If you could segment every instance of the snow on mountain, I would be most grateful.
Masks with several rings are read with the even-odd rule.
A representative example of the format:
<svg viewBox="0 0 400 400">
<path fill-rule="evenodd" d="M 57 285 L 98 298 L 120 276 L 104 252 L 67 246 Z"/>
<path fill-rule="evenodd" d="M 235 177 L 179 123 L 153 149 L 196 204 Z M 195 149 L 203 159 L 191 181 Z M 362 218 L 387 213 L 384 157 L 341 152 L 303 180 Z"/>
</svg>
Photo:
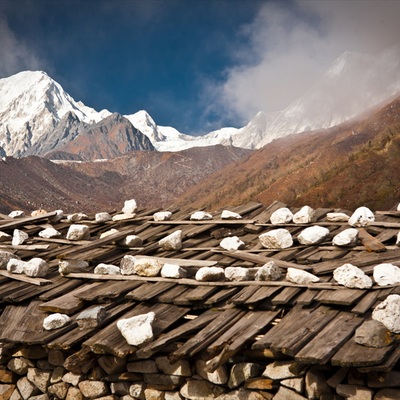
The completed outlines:
<svg viewBox="0 0 400 400">
<path fill-rule="evenodd" d="M 400 91 L 400 45 L 386 50 L 377 55 L 372 55 L 346 52 L 336 59 L 327 71 L 312 88 L 282 111 L 271 113 L 259 113 L 242 129 L 240 133 L 232 138 L 233 145 L 249 148 L 260 148 L 277 138 L 291 134 L 312 130 L 322 129 L 337 125 L 362 113 L 394 95 Z"/>
<path fill-rule="evenodd" d="M 260 148 L 277 138 L 295 133 L 326 128 L 339 124 L 360 114 L 394 95 L 400 91 L 400 46 L 394 46 L 377 55 L 363 54 L 346 52 L 336 59 L 322 77 L 302 96 L 293 102 L 284 110 L 266 113 L 261 111 L 252 118 L 247 125 L 241 128 L 223 128 L 204 135 L 195 137 L 183 134 L 170 127 L 155 126 L 153 119 L 149 128 L 153 145 L 160 151 L 177 151 L 191 147 L 206 146 L 218 144 L 229 145 L 251 149 Z M 139 130 L 146 131 L 146 118 L 141 118 L 142 125 L 131 121 Z M 162 134 L 162 140 L 152 133 L 155 129 Z"/>
<path fill-rule="evenodd" d="M 220 144 L 253 149 L 260 148 L 277 138 L 294 133 L 331 127 L 352 118 L 400 92 L 400 46 L 395 46 L 375 55 L 346 52 L 336 59 L 323 76 L 306 93 L 283 110 L 269 113 L 260 111 L 247 125 L 241 128 L 224 128 L 199 136 L 193 136 L 182 133 L 172 127 L 158 126 L 151 116 L 144 110 L 125 116 L 135 128 L 147 136 L 157 151 L 178 151 L 194 147 L 200 147 Z M 11 155 L 18 157 L 38 151 L 41 141 L 57 143 L 68 140 L 73 140 L 80 131 L 76 129 L 64 134 L 55 129 L 68 113 L 73 113 L 80 122 L 91 125 L 102 120 L 112 114 L 106 110 L 99 112 L 75 100 L 64 91 L 62 87 L 45 73 L 40 71 L 24 71 L 8 78 L 0 79 L 0 156 Z M 59 138 L 50 138 L 53 131 L 58 133 Z"/>
<path fill-rule="evenodd" d="M 0 79 L 0 152 L 4 155 L 20 156 L 34 144 L 40 142 L 42 136 L 51 129 L 55 128 L 64 115 L 72 111 L 81 121 L 89 123 L 102 120 L 106 116 L 111 114 L 105 110 L 100 113 L 80 102 L 77 102 L 63 90 L 61 86 L 42 71 L 24 71 L 7 78 Z"/>
</svg>

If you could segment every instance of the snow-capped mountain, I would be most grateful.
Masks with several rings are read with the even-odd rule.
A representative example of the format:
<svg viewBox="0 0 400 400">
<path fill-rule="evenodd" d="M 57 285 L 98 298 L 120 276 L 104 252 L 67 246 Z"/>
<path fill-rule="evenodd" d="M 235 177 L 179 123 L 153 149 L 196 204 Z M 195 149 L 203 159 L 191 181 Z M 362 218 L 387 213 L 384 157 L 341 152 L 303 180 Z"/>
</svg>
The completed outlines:
<svg viewBox="0 0 400 400">
<path fill-rule="evenodd" d="M 147 112 L 142 110 L 124 117 L 140 132 L 147 136 L 157 151 L 179 151 L 187 148 L 220 144 L 253 149 L 260 148 L 274 139 L 294 133 L 331 127 L 352 118 L 396 94 L 400 91 L 400 45 L 386 50 L 379 55 L 370 55 L 346 52 L 338 58 L 312 88 L 282 111 L 266 113 L 261 111 L 243 128 L 224 128 L 196 137 L 179 132 L 173 127 L 159 126 Z M 57 151 L 57 146 L 64 146 L 85 131 L 87 127 L 99 123 L 112 113 L 106 110 L 97 111 L 75 100 L 44 72 L 38 71 L 24 71 L 8 78 L 0 79 L 0 156 L 12 155 L 18 157 L 30 154 L 42 154 L 43 149 L 42 142 L 46 142 L 45 148 Z"/>
<path fill-rule="evenodd" d="M 0 79 L 0 152 L 4 155 L 20 156 L 34 144 L 40 141 L 42 135 L 51 129 L 56 127 L 62 118 L 69 112 L 73 112 L 79 120 L 87 123 L 96 122 L 111 114 L 105 110 L 98 112 L 80 102 L 76 101 L 64 91 L 60 85 L 49 77 L 45 72 L 37 71 L 24 71 L 7 78 Z"/>
</svg>

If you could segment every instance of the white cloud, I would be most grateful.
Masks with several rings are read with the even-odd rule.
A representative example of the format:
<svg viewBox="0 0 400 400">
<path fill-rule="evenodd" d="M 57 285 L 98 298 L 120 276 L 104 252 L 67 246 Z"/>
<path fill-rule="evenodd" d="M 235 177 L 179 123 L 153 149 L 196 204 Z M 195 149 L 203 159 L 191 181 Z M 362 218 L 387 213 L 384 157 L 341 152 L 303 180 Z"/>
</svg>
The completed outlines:
<svg viewBox="0 0 400 400">
<path fill-rule="evenodd" d="M 298 0 L 294 7 L 289 7 L 287 2 L 265 3 L 252 23 L 242 28 L 242 33 L 247 39 L 249 44 L 244 48 L 238 49 L 237 64 L 226 71 L 226 80 L 221 84 L 211 89 L 216 102 L 223 107 L 227 115 L 235 115 L 242 123 L 246 123 L 260 110 L 268 112 L 281 110 L 307 91 L 318 79 L 332 62 L 345 51 L 352 51 L 366 53 L 376 53 L 399 42 L 400 32 L 398 21 L 400 13 L 400 2 L 396 0 L 346 0 L 315 1 L 309 0 Z"/>
<path fill-rule="evenodd" d="M 0 47 L 1 51 L 0 64 L 0 76 L 2 77 L 9 76 L 22 70 L 32 69 L 31 70 L 39 69 L 41 63 L 35 53 L 30 49 L 21 41 L 17 39 L 17 38 L 10 28 L 6 19 L 0 15 Z"/>
</svg>

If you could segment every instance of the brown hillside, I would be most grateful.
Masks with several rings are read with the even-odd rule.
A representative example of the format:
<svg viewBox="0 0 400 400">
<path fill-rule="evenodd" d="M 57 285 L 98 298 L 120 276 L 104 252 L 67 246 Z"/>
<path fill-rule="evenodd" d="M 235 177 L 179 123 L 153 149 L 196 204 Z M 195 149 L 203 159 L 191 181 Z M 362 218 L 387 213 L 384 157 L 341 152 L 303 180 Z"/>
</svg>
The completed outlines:
<svg viewBox="0 0 400 400">
<path fill-rule="evenodd" d="M 252 152 L 248 150 L 218 145 L 212 147 L 191 149 L 174 153 L 164 153 L 153 151 L 134 151 L 115 159 L 98 162 L 65 162 L 57 164 L 46 159 L 33 156 L 17 159 L 8 156 L 5 161 L 0 160 L 0 213 L 7 213 L 18 208 L 28 212 L 41 207 L 51 211 L 56 207 L 61 208 L 66 212 L 78 212 L 84 210 L 90 212 L 120 208 L 124 200 L 134 197 L 141 207 L 160 207 L 173 204 L 176 198 L 181 195 L 209 175 Z"/>
<path fill-rule="evenodd" d="M 252 154 L 243 162 L 238 162 L 225 168 L 209 177 L 178 200 L 178 204 L 183 205 L 190 203 L 194 206 L 212 209 L 228 204 L 237 205 L 252 199 L 268 204 L 277 199 L 293 206 L 301 206 L 305 204 L 315 207 L 321 204 L 352 209 L 362 204 L 375 209 L 383 209 L 391 207 L 400 200 L 400 174 L 398 173 L 400 160 L 400 97 L 391 103 L 361 119 L 351 121 L 327 130 L 293 135 L 278 139 Z"/>
</svg>

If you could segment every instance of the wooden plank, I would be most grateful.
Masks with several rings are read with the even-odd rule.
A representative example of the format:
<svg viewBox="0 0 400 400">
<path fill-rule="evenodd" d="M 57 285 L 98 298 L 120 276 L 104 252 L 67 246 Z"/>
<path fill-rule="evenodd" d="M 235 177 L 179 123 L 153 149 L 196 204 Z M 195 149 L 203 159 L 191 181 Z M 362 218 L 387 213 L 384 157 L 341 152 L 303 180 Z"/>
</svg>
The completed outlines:
<svg viewBox="0 0 400 400">
<path fill-rule="evenodd" d="M 388 241 L 396 237 L 399 231 L 398 229 L 386 229 L 376 236 L 376 239 L 383 243 L 384 242 Z"/>
<path fill-rule="evenodd" d="M 295 299 L 295 304 L 304 305 L 308 305 L 312 303 L 317 295 L 319 294 L 319 290 L 309 289 L 308 289 L 304 291 Z"/>
<path fill-rule="evenodd" d="M 1 244 L 0 247 L 0 249 L 2 249 L 10 251 L 17 251 L 21 250 L 36 251 L 46 250 L 51 246 L 47 245 L 42 245 L 38 244 L 30 245 L 10 245 L 12 244 L 7 245 Z"/>
<path fill-rule="evenodd" d="M 112 323 L 102 330 L 84 342 L 82 346 L 88 348 L 96 354 L 112 354 L 118 357 L 125 357 L 136 352 L 137 348 L 128 344 L 121 334 L 116 325 L 116 323 Z M 174 305 L 162 304 L 158 304 L 150 306 L 142 304 L 135 306 L 134 304 L 132 309 L 120 318 L 129 318 L 138 315 L 147 313 L 151 311 L 155 313 L 155 318 L 153 324 L 153 332 L 155 337 L 184 316 L 189 310 L 188 308 L 178 307 Z"/>
<path fill-rule="evenodd" d="M 254 286 L 249 286 L 240 290 L 235 296 L 231 297 L 228 301 L 228 303 L 237 305 L 246 303 L 247 302 L 245 301 L 253 295 L 258 291 L 258 287 Z"/>
<path fill-rule="evenodd" d="M 125 296 L 125 298 L 130 299 L 141 301 L 146 301 L 150 299 L 175 286 L 175 284 L 171 282 L 166 282 L 161 281 L 154 283 L 143 283 L 138 287 L 129 292 Z"/>
<path fill-rule="evenodd" d="M 124 282 L 116 281 L 111 282 L 98 282 L 94 285 L 87 286 L 86 290 L 84 289 L 74 296 L 83 301 L 90 302 L 103 303 L 115 299 L 141 285 L 141 282 L 133 281 Z"/>
<path fill-rule="evenodd" d="M 247 219 L 233 219 L 235 220 L 227 219 L 214 219 L 210 220 L 201 220 L 197 221 L 193 220 L 179 220 L 157 221 L 149 221 L 149 224 L 160 225 L 240 225 L 253 224 L 255 220 Z"/>
<path fill-rule="evenodd" d="M 178 360 L 192 357 L 203 349 L 207 348 L 208 346 L 232 326 L 246 314 L 246 312 L 235 309 L 227 309 L 216 318 L 212 323 L 208 325 L 185 343 L 177 350 L 169 355 L 169 359 L 171 363 L 177 362 Z"/>
<path fill-rule="evenodd" d="M 294 287 L 285 287 L 284 289 L 271 299 L 272 304 L 275 305 L 284 305 L 289 303 L 301 290 L 300 288 Z"/>
<path fill-rule="evenodd" d="M 333 310 L 323 306 L 320 306 L 302 320 L 292 318 L 292 322 L 290 327 L 283 336 L 273 338 L 271 345 L 271 349 L 275 352 L 281 352 L 288 355 L 293 356 L 305 345 L 338 314 L 338 310 Z"/>
<path fill-rule="evenodd" d="M 181 285 L 176 285 L 156 296 L 153 300 L 153 301 L 163 303 L 171 303 L 179 305 L 184 305 L 188 306 L 192 303 L 188 301 L 185 302 L 183 301 L 184 297 L 184 293 L 188 291 L 188 287 Z M 180 304 L 175 303 L 176 299 Z M 182 302 L 184 303 L 186 304 L 182 304 Z M 182 296 L 182 298 L 179 297 Z"/>
<path fill-rule="evenodd" d="M 148 282 L 169 282 L 175 284 L 199 286 L 217 286 L 221 287 L 225 286 L 229 287 L 252 286 L 270 286 L 289 287 L 310 288 L 322 290 L 324 289 L 329 290 L 344 290 L 344 288 L 336 283 L 327 282 L 307 284 L 297 284 L 286 281 L 217 281 L 213 282 L 205 281 L 199 281 L 194 279 L 182 278 L 181 279 L 157 277 L 144 277 L 136 275 L 110 275 L 86 273 L 73 273 L 66 275 L 66 278 L 82 279 L 105 280 L 109 281 L 113 280 L 126 281 L 130 280 Z"/>
<path fill-rule="evenodd" d="M 375 291 L 368 291 L 360 301 L 355 305 L 351 311 L 352 313 L 359 314 L 363 314 L 372 309 L 370 308 L 374 305 L 378 298 L 380 292 L 377 290 Z"/>
<path fill-rule="evenodd" d="M 103 327 L 108 325 L 125 313 L 132 307 L 132 303 L 126 303 L 122 304 L 111 304 L 104 306 L 106 310 L 106 315 L 103 321 L 102 320 L 98 327 L 91 329 L 81 329 L 78 327 L 50 341 L 46 344 L 48 348 L 59 350 L 68 350 L 74 346 L 80 344 L 84 340 L 92 336 L 97 331 Z"/>
<path fill-rule="evenodd" d="M 0 341 L 15 343 L 19 343 L 27 345 L 34 344 L 44 344 L 56 337 L 61 335 L 74 328 L 77 324 L 71 323 L 62 328 L 51 331 L 44 331 L 43 326 L 43 321 L 47 314 L 39 309 L 40 301 L 32 301 L 26 306 L 7 306 L 4 310 L 0 317 Z"/>
<path fill-rule="evenodd" d="M 139 349 L 136 353 L 136 355 L 139 359 L 144 358 L 150 358 L 152 355 L 161 350 L 166 346 L 172 343 L 174 343 L 187 336 L 191 335 L 208 325 L 212 321 L 216 319 L 223 312 L 212 310 L 208 310 L 195 318 L 190 320 L 189 320 L 173 330 L 160 336 L 152 342 Z"/>
<path fill-rule="evenodd" d="M 24 284 L 25 286 L 16 291 L 13 291 L 5 296 L 3 296 L 3 301 L 6 302 L 11 303 L 15 303 L 22 302 L 26 300 L 34 299 L 42 293 L 42 292 L 47 290 L 47 286 L 37 286 L 28 284 Z"/>
<path fill-rule="evenodd" d="M 54 279 L 53 282 L 52 288 L 39 296 L 38 295 L 39 300 L 46 301 L 48 301 L 55 298 L 63 295 L 71 291 L 80 286 L 83 282 L 79 280 L 69 279 L 63 279 L 62 282 L 57 282 L 56 283 Z"/>
<path fill-rule="evenodd" d="M 278 314 L 278 311 L 250 311 L 238 321 L 227 331 L 223 334 L 215 341 L 208 346 L 207 351 L 212 352 L 220 351 L 224 346 L 228 344 L 237 350 L 250 339 L 255 337 L 258 333 L 274 320 Z"/>
<path fill-rule="evenodd" d="M 353 289 L 343 288 L 345 289 L 335 291 L 325 290 L 321 291 L 315 299 L 323 304 L 331 304 L 349 306 L 365 295 L 367 292 L 366 290 L 358 289 Z"/>
<path fill-rule="evenodd" d="M 203 301 L 218 290 L 218 288 L 216 287 L 199 286 L 192 289 L 186 294 L 186 299 L 187 297 L 188 301 L 194 302 L 199 301 Z"/>
<path fill-rule="evenodd" d="M 353 333 L 358 326 L 363 322 L 363 318 L 356 317 L 354 314 L 346 312 L 341 312 L 328 324 L 304 347 L 295 355 L 296 360 L 302 363 L 313 364 L 326 364 L 330 358 L 338 349 Z"/>
<path fill-rule="evenodd" d="M 259 350 L 268 349 L 272 343 L 274 339 L 280 335 L 284 335 L 287 329 L 289 329 L 292 324 L 292 316 L 294 320 L 295 319 L 303 320 L 311 313 L 313 309 L 306 309 L 301 306 L 295 305 L 281 320 L 281 321 L 274 326 L 269 330 L 259 339 L 252 345 L 252 350 Z"/>
<path fill-rule="evenodd" d="M 135 258 L 148 258 L 157 260 L 163 263 L 173 264 L 178 265 L 184 267 L 184 266 L 205 267 L 209 267 L 214 266 L 218 263 L 216 261 L 198 260 L 189 259 L 177 258 L 167 258 L 161 257 L 147 256 L 135 255 Z"/>
<path fill-rule="evenodd" d="M 64 295 L 49 301 L 43 303 L 39 306 L 40 310 L 50 312 L 57 313 L 61 313 L 71 315 L 85 307 L 84 306 L 84 302 L 76 296 L 78 296 L 80 292 L 87 290 L 91 287 L 95 287 L 99 284 L 95 282 L 87 285 L 81 286 L 74 290 Z"/>
<path fill-rule="evenodd" d="M 233 287 L 229 288 L 226 288 L 220 289 L 214 294 L 209 297 L 204 303 L 205 306 L 213 306 L 230 297 L 237 293 L 239 290 L 239 288 Z"/>
<path fill-rule="evenodd" d="M 269 298 L 276 293 L 276 292 L 281 290 L 281 287 L 276 286 L 274 287 L 259 287 L 255 293 L 246 299 L 246 305 L 249 305 L 257 303 L 266 299 Z"/>
<path fill-rule="evenodd" d="M 6 222 L 5 224 L 0 224 L 0 227 L 2 231 L 11 230 L 31 223 L 40 221 L 44 219 L 47 219 L 51 217 L 56 215 L 58 213 L 55 211 L 38 216 L 32 217 L 26 217 L 22 218 L 14 219 L 10 222 Z"/>
<path fill-rule="evenodd" d="M 12 279 L 23 282 L 28 283 L 39 286 L 47 285 L 52 283 L 52 281 L 44 278 L 34 277 L 30 277 L 26 275 L 22 274 L 18 274 L 12 273 L 9 272 L 4 270 L 0 270 L 0 275 L 7 278 Z"/>
<path fill-rule="evenodd" d="M 381 241 L 376 238 L 368 233 L 364 228 L 358 228 L 359 233 L 358 237 L 359 239 L 366 248 L 368 251 L 379 252 L 386 251 L 386 248 Z"/>
<path fill-rule="evenodd" d="M 356 343 L 353 338 L 350 338 L 338 351 L 331 359 L 331 364 L 335 366 L 348 367 L 363 367 L 377 365 L 381 364 L 393 349 L 393 345 L 380 348 L 374 348 L 361 345 Z"/>
<path fill-rule="evenodd" d="M 238 352 L 244 348 L 248 341 L 252 339 L 263 329 L 277 316 L 278 312 L 266 311 L 255 311 L 253 312 L 249 312 L 207 348 L 208 353 L 222 352 L 218 356 L 208 362 L 207 369 L 210 372 L 216 371 L 215 370 Z"/>
<path fill-rule="evenodd" d="M 286 269 L 290 267 L 307 270 L 312 268 L 308 266 L 299 265 L 295 263 L 285 261 L 275 258 L 258 255 L 239 250 L 230 252 L 226 251 L 220 251 L 220 253 L 226 256 L 252 262 L 256 264 L 260 264 L 262 265 L 271 261 L 273 261 L 280 267 Z"/>
</svg>

